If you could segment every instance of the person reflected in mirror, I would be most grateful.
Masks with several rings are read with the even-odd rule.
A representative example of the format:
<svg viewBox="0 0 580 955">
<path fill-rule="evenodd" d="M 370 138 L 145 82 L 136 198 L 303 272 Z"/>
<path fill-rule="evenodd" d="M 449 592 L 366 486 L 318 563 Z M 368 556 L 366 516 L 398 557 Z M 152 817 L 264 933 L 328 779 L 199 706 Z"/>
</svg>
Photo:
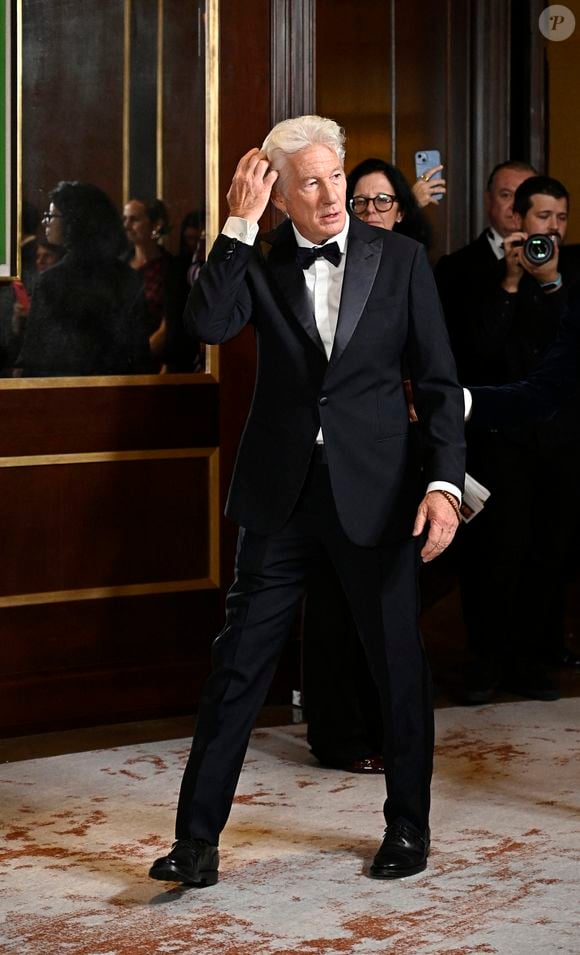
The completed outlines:
<svg viewBox="0 0 580 955">
<path fill-rule="evenodd" d="M 170 232 L 170 219 L 166 204 L 159 198 L 132 198 L 124 206 L 123 223 L 130 248 L 127 259 L 129 266 L 141 277 L 146 303 L 146 329 L 150 347 L 152 370 L 158 372 L 198 370 L 198 350 L 181 335 L 182 318 L 189 290 L 185 275 L 178 260 L 163 246 L 163 240 Z"/>
<path fill-rule="evenodd" d="M 141 282 L 128 265 L 120 260 L 120 255 L 127 247 L 121 218 L 110 198 L 96 185 L 62 180 L 49 194 L 49 206 L 43 217 L 47 241 L 53 246 L 62 246 L 66 252 L 60 261 L 40 274 L 34 288 L 22 346 L 14 375 L 25 377 L 130 374 L 147 372 L 150 363 L 147 337 L 144 330 L 144 301 Z"/>
<path fill-rule="evenodd" d="M 205 259 L 206 250 L 205 245 L 206 236 L 205 229 L 205 214 L 197 210 L 192 210 L 183 218 L 180 229 L 179 257 L 185 272 L 188 285 L 192 286 Z"/>
<path fill-rule="evenodd" d="M 17 355 L 20 350 L 31 305 L 31 295 L 38 275 L 54 265 L 64 256 L 65 248 L 52 244 L 46 239 L 38 238 L 34 243 L 35 269 L 26 282 L 23 269 L 23 282 L 13 282 L 14 302 L 11 320 L 11 329 L 14 343 L 18 343 Z"/>
<path fill-rule="evenodd" d="M 303 626 L 303 669 L 304 713 L 308 725 L 307 738 L 313 754 L 322 765 L 365 774 L 379 774 L 384 771 L 382 722 L 380 700 L 345 594 L 329 559 L 321 559 L 310 579 L 304 607 Z M 368 158 L 356 165 L 347 176 L 347 201 L 353 214 L 368 225 L 406 235 L 428 245 L 430 238 L 430 226 L 421 210 L 415 191 L 398 168 L 380 158 Z M 419 188 L 423 206 L 432 201 L 429 189 Z M 421 187 L 429 185 L 421 180 Z"/>
<path fill-rule="evenodd" d="M 11 378 L 15 361 L 19 353 L 21 345 L 22 324 L 19 320 L 20 316 L 27 314 L 30 303 L 30 297 L 36 276 L 35 262 L 40 216 L 38 209 L 31 203 L 25 200 L 22 205 L 21 214 L 20 267 L 19 276 L 8 283 L 0 283 L 0 376 Z"/>
</svg>

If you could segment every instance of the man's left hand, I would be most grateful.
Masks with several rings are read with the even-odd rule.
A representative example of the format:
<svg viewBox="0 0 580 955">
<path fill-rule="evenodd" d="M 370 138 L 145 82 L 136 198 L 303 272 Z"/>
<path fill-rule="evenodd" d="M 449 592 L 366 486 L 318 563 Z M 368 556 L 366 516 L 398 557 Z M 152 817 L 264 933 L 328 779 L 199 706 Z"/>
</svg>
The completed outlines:
<svg viewBox="0 0 580 955">
<path fill-rule="evenodd" d="M 422 562 L 429 562 L 441 554 L 452 541 L 459 523 L 457 515 L 453 506 L 444 495 L 434 490 L 427 493 L 419 505 L 413 531 L 413 536 L 417 537 L 423 532 L 425 525 L 429 522 L 429 529 L 426 542 L 421 551 Z"/>
</svg>

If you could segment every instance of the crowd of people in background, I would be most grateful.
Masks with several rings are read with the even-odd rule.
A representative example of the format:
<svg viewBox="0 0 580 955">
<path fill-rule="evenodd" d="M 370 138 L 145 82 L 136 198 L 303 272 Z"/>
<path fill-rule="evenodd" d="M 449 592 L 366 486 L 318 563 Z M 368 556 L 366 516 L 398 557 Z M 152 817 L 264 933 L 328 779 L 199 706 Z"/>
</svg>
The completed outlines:
<svg viewBox="0 0 580 955">
<path fill-rule="evenodd" d="M 204 256 L 204 220 L 201 211 L 190 211 L 182 221 L 177 254 L 171 254 L 163 244 L 171 229 L 169 212 L 162 199 L 131 197 L 120 214 L 108 196 L 94 184 L 62 181 L 49 193 L 43 214 L 26 201 L 22 211 L 21 265 L 19 278 L 0 287 L 0 377 L 22 377 L 147 374 L 202 371 L 202 354 L 199 344 L 184 336 L 181 321 L 188 294 Z"/>
</svg>

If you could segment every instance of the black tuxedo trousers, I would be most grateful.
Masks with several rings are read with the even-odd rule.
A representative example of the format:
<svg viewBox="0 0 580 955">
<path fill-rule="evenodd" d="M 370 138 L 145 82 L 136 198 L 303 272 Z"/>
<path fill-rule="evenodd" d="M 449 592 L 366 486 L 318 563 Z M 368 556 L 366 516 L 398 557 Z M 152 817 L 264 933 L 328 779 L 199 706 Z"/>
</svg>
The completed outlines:
<svg viewBox="0 0 580 955">
<path fill-rule="evenodd" d="M 387 822 L 403 817 L 423 830 L 428 822 L 433 745 L 433 714 L 430 676 L 418 627 L 417 566 L 417 542 L 412 539 L 370 547 L 355 545 L 346 535 L 337 516 L 323 450 L 316 447 L 305 484 L 293 514 L 281 530 L 267 536 L 240 529 L 235 579 L 228 595 L 225 627 L 214 642 L 212 674 L 206 684 L 192 748 L 182 783 L 177 816 L 176 837 L 184 839 L 203 838 L 216 845 L 230 811 L 252 726 L 264 701 L 282 649 L 303 596 L 307 575 L 323 549 L 330 556 L 345 592 L 379 690 L 385 733 L 385 772 L 388 797 L 383 808 Z"/>
</svg>

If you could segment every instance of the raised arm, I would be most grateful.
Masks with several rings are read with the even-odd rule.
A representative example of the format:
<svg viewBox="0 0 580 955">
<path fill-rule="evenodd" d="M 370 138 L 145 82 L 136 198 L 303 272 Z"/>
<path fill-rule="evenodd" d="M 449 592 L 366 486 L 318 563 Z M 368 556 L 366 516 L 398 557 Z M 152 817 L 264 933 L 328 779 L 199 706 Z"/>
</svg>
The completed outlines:
<svg viewBox="0 0 580 955">
<path fill-rule="evenodd" d="M 230 216 L 212 248 L 189 295 L 184 315 L 185 327 L 192 336 L 207 344 L 218 344 L 235 336 L 251 320 L 252 309 L 250 296 L 245 281 L 246 273 L 257 231 L 257 224 L 268 204 L 278 173 L 270 168 L 264 152 L 254 147 L 240 159 L 227 195 Z"/>
</svg>

